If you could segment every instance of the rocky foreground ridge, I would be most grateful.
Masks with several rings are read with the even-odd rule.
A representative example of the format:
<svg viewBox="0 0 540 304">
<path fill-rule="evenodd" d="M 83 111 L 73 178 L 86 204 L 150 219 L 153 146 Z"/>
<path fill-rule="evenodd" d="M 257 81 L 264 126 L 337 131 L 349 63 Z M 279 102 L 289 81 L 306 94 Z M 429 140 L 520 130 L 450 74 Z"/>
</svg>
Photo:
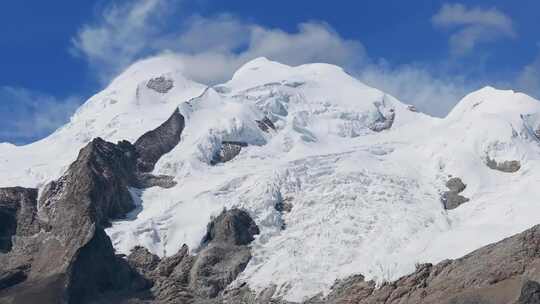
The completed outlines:
<svg viewBox="0 0 540 304">
<path fill-rule="evenodd" d="M 143 247 L 135 247 L 128 256 L 116 255 L 110 239 L 103 231 L 113 219 L 123 218 L 136 207 L 128 188 L 167 187 L 175 184 L 171 177 L 155 176 L 149 173 L 161 156 L 175 147 L 180 141 L 184 123 L 182 115 L 177 111 L 158 128 L 147 133 L 133 144 L 125 140 L 115 144 L 96 138 L 81 150 L 78 157 L 61 178 L 48 184 L 38 198 L 38 190 L 19 187 L 0 188 L 0 303 L 288 303 L 275 298 L 272 286 L 258 295 L 247 286 L 229 286 L 245 268 L 251 258 L 250 244 L 260 231 L 248 213 L 238 209 L 225 210 L 208 224 L 207 232 L 196 252 L 184 245 L 176 254 L 161 259 Z M 365 281 L 361 274 L 336 282 L 329 295 L 314 297 L 304 303 L 529 303 L 540 303 L 540 229 L 539 225 L 527 231 L 475 251 L 460 259 L 444 261 L 436 265 L 420 264 L 414 273 L 395 281 L 378 286 L 372 281 Z"/>
</svg>

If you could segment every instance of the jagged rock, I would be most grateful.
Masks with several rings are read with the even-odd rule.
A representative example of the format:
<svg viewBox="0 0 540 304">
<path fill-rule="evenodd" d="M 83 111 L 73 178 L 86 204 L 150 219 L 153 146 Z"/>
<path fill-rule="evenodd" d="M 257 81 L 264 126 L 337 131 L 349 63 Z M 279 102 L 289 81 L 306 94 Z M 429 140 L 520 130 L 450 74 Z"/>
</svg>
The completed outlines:
<svg viewBox="0 0 540 304">
<path fill-rule="evenodd" d="M 540 285 L 537 281 L 527 280 L 523 285 L 517 304 L 540 304 Z"/>
<path fill-rule="evenodd" d="M 39 206 L 44 209 L 44 213 L 49 220 L 62 221 L 58 216 L 59 211 L 64 213 L 57 206 L 59 200 L 66 205 L 67 211 L 74 211 L 76 204 L 83 213 L 78 216 L 89 216 L 102 226 L 108 226 L 110 219 L 122 218 L 135 207 L 132 197 L 128 190 L 128 186 L 136 184 L 137 177 L 135 171 L 136 155 L 132 145 L 127 142 L 121 142 L 117 145 L 107 142 L 100 138 L 96 138 L 80 151 L 78 158 L 69 168 L 65 175 L 58 180 L 52 182 L 45 187 Z M 63 216 L 70 217 L 74 215 L 70 213 Z"/>
<path fill-rule="evenodd" d="M 459 193 L 465 190 L 466 186 L 462 181 L 460 178 L 454 177 L 453 177 L 446 182 L 446 187 L 451 191 Z"/>
<path fill-rule="evenodd" d="M 450 190 L 443 193 L 441 199 L 443 205 L 446 210 L 451 210 L 456 208 L 462 204 L 469 201 L 469 199 L 459 194 L 464 190 L 465 190 L 466 186 L 460 178 L 455 177 L 450 179 L 446 182 L 446 187 Z"/>
<path fill-rule="evenodd" d="M 258 126 L 262 131 L 267 132 L 270 130 L 268 129 L 276 130 L 276 128 L 272 121 L 267 117 L 265 117 L 261 120 L 256 120 L 256 122 Z"/>
<path fill-rule="evenodd" d="M 238 209 L 231 209 L 222 213 L 208 224 L 208 231 L 197 254 L 191 255 L 187 246 L 183 245 L 179 252 L 172 256 L 160 259 L 141 246 L 134 248 L 128 257 L 128 263 L 135 269 L 139 270 L 152 285 L 150 299 L 145 303 L 194 303 L 198 304 L 207 303 L 220 303 L 214 302 L 223 291 L 245 268 L 251 257 L 250 249 L 247 245 L 254 239 L 254 235 L 259 233 L 259 229 L 246 212 Z"/>
<path fill-rule="evenodd" d="M 190 273 L 190 287 L 200 296 L 211 298 L 215 297 L 231 283 L 245 268 L 251 258 L 251 254 L 250 249 L 246 246 L 239 246 L 219 244 L 212 244 L 199 253 Z"/>
<path fill-rule="evenodd" d="M 152 133 L 147 133 L 139 142 L 139 148 L 124 140 L 116 145 L 97 138 L 81 150 L 76 160 L 61 178 L 48 184 L 44 189 L 38 204 L 36 189 L 9 188 L 0 189 L 0 214 L 8 219 L 2 227 L 2 242 L 6 244 L 7 235 L 16 231 L 16 237 L 11 250 L 6 254 L 0 255 L 0 290 L 0 303 L 32 303 L 46 299 L 45 303 L 85 303 L 101 297 L 110 292 L 131 293 L 150 289 L 151 281 L 142 277 L 140 271 L 153 268 L 142 261 L 134 268 L 122 257 L 115 255 L 110 239 L 103 230 L 109 224 L 111 219 L 122 218 L 135 207 L 128 188 L 155 185 L 167 186 L 174 182 L 172 178 L 141 173 L 137 164 L 144 163 L 153 165 L 161 155 L 179 141 L 178 122 L 174 116 L 170 120 Z M 150 258 L 146 263 L 158 263 Z M 136 260 L 137 253 L 131 258 Z"/>
<path fill-rule="evenodd" d="M 190 273 L 190 286 L 200 295 L 211 298 L 215 297 L 243 271 L 251 258 L 251 252 L 247 245 L 253 241 L 256 234 L 259 234 L 259 229 L 247 212 L 237 209 L 233 209 L 223 212 L 209 223 L 207 228 L 207 232 L 202 242 L 203 249 L 200 251 Z"/>
<path fill-rule="evenodd" d="M 142 173 L 138 175 L 138 177 L 139 185 L 143 188 L 147 188 L 157 186 L 164 188 L 171 188 L 175 186 L 177 184 L 173 176 L 163 175 L 154 175 L 146 173 Z"/>
<path fill-rule="evenodd" d="M 29 236 L 39 232 L 39 224 L 36 217 L 37 211 L 36 201 L 38 193 L 37 189 L 31 189 L 19 187 L 13 187 L 11 188 L 0 188 L 0 253 L 5 253 L 10 251 L 12 246 L 12 237 L 16 234 L 20 236 Z"/>
<path fill-rule="evenodd" d="M 374 282 L 365 282 L 361 276 L 357 276 L 338 283 L 321 303 L 386 303 L 390 304 L 403 303 L 514 303 L 520 298 L 534 298 L 539 290 L 537 284 L 527 283 L 521 288 L 521 281 L 531 276 L 538 277 L 537 268 L 540 263 L 540 226 L 535 226 L 527 231 L 479 249 L 457 260 L 446 260 L 436 265 L 426 264 L 419 265 L 414 273 L 393 282 L 385 284 L 379 288 L 375 288 Z"/>
<path fill-rule="evenodd" d="M 157 128 L 142 135 L 135 143 L 135 148 L 138 154 L 138 159 L 137 166 L 140 172 L 148 172 L 152 171 L 157 161 L 165 154 L 171 151 L 180 141 L 182 132 L 185 126 L 184 118 L 177 108 L 169 118 L 169 119 L 162 124 Z"/>
<path fill-rule="evenodd" d="M 486 165 L 490 168 L 494 170 L 497 170 L 502 172 L 511 173 L 517 172 L 521 167 L 521 163 L 519 161 L 515 160 L 508 161 L 498 162 L 488 157 L 487 157 L 486 161 Z"/>
<path fill-rule="evenodd" d="M 214 156 L 211 162 L 212 166 L 218 163 L 223 163 L 231 160 L 238 155 L 243 147 L 247 147 L 247 144 L 243 142 L 227 141 L 223 141 L 220 149 Z"/>
<path fill-rule="evenodd" d="M 150 252 L 145 248 L 141 246 L 135 246 L 131 251 L 128 257 L 127 257 L 129 264 L 133 266 L 137 269 L 142 273 L 152 272 L 159 264 L 160 260 L 158 256 Z"/>
<path fill-rule="evenodd" d="M 259 229 L 247 212 L 239 209 L 231 209 L 222 213 L 208 224 L 207 232 L 202 242 L 205 245 L 211 242 L 216 243 L 224 243 L 234 245 L 246 245 L 250 243 L 254 240 L 254 236 L 260 233 Z"/>
<path fill-rule="evenodd" d="M 153 78 L 149 80 L 146 84 L 147 88 L 151 89 L 157 92 L 162 94 L 166 93 L 173 88 L 173 80 L 165 78 L 164 76 L 160 76 L 160 77 Z"/>
</svg>

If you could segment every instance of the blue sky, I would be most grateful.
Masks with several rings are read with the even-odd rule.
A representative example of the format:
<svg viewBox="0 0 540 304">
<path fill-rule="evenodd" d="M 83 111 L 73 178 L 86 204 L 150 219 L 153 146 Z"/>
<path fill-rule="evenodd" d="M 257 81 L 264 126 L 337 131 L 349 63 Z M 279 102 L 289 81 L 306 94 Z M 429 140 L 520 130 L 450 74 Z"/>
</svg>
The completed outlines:
<svg viewBox="0 0 540 304">
<path fill-rule="evenodd" d="M 226 80 L 237 67 L 246 61 L 261 55 L 290 64 L 297 64 L 319 61 L 341 65 L 349 72 L 369 84 L 389 92 L 400 99 L 434 115 L 444 116 L 463 94 L 487 84 L 524 91 L 540 98 L 540 2 L 535 0 L 497 1 L 308 1 L 142 0 L 120 1 L 59 1 L 11 1 L 4 3 L 0 15 L 0 141 L 22 144 L 44 137 L 66 121 L 76 108 L 124 68 L 138 59 L 168 51 L 180 54 L 186 60 L 186 75 L 199 81 L 211 84 Z"/>
</svg>

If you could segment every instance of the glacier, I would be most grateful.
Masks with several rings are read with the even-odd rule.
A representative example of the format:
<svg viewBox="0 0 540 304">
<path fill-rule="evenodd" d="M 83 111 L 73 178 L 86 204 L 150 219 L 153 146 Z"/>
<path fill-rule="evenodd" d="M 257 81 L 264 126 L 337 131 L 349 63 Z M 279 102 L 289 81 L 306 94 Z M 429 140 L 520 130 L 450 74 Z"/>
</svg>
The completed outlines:
<svg viewBox="0 0 540 304">
<path fill-rule="evenodd" d="M 184 243 L 196 251 L 210 219 L 226 208 L 238 207 L 247 210 L 262 231 L 252 244 L 253 257 L 245 270 L 233 284 L 247 284 L 257 292 L 273 286 L 278 296 L 291 301 L 300 301 L 320 293 L 327 293 L 335 281 L 357 273 L 380 282 L 394 280 L 415 270 L 415 264 L 460 257 L 473 250 L 525 230 L 540 222 L 540 102 L 522 93 L 486 87 L 464 97 L 445 118 L 436 118 L 419 112 L 388 94 L 365 85 L 336 66 L 318 63 L 291 67 L 261 57 L 246 63 L 226 83 L 209 86 L 192 81 L 182 76 L 182 62 L 172 55 L 163 55 L 135 63 L 115 79 L 101 92 L 92 97 L 75 113 L 70 122 L 45 139 L 25 146 L 0 143 L 0 186 L 40 187 L 59 176 L 76 157 L 79 149 L 96 136 L 111 141 L 134 140 L 163 122 L 178 108 L 186 123 L 180 144 L 158 161 L 153 173 L 173 176 L 177 184 L 171 188 L 130 189 L 139 207 L 126 218 L 115 222 L 107 230 L 118 253 L 127 253 L 138 244 L 161 256 L 174 255 Z M 440 198 L 450 177 L 458 177 L 467 185 L 462 194 L 470 200 L 454 210 L 445 210 Z M 226 143 L 243 143 L 239 153 L 229 161 L 215 163 L 214 157 Z M 505 172 L 491 168 L 489 162 L 500 164 L 512 161 L 520 163 L 517 172 Z M 261 128 L 260 121 L 270 121 L 272 127 Z"/>
</svg>

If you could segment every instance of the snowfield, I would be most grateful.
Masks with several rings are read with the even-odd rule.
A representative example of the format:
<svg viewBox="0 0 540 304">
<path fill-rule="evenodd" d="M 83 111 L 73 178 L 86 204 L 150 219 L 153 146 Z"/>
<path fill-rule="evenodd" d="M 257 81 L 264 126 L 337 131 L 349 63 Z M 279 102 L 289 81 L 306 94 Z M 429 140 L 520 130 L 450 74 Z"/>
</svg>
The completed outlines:
<svg viewBox="0 0 540 304">
<path fill-rule="evenodd" d="M 154 173 L 172 175 L 178 184 L 172 188 L 130 189 L 139 206 L 126 219 L 115 222 L 107 231 L 117 251 L 125 253 L 138 244 L 161 256 L 173 255 L 185 242 L 195 252 L 211 218 L 225 208 L 244 207 L 259 225 L 261 233 L 252 244 L 253 259 L 234 284 L 246 283 L 257 292 L 274 285 L 277 289 L 276 295 L 291 301 L 299 301 L 330 289 L 335 280 L 359 273 L 378 281 L 393 280 L 414 270 L 415 264 L 459 257 L 475 249 L 522 231 L 540 222 L 540 102 L 523 94 L 486 87 L 467 96 L 443 119 L 428 116 L 376 89 L 366 86 L 334 65 L 313 64 L 291 67 L 259 57 L 240 68 L 228 82 L 210 88 L 182 77 L 182 64 L 170 54 L 136 63 L 117 78 L 103 91 L 89 99 L 66 125 L 47 138 L 26 146 L 0 145 L 0 186 L 40 187 L 59 176 L 75 158 L 79 149 L 96 136 L 111 141 L 125 139 L 132 141 L 162 123 L 178 107 L 186 122 L 180 144 L 157 162 Z M 467 186 L 461 194 L 471 200 L 452 210 L 445 210 L 441 201 L 441 193 L 448 190 L 445 183 L 452 177 L 459 177 Z M 224 142 L 241 142 L 247 144 L 235 158 L 225 163 L 212 163 Z M 503 172 L 487 165 L 519 162 L 519 171 Z M 262 130 L 258 122 L 268 118 L 276 129 Z"/>
</svg>

